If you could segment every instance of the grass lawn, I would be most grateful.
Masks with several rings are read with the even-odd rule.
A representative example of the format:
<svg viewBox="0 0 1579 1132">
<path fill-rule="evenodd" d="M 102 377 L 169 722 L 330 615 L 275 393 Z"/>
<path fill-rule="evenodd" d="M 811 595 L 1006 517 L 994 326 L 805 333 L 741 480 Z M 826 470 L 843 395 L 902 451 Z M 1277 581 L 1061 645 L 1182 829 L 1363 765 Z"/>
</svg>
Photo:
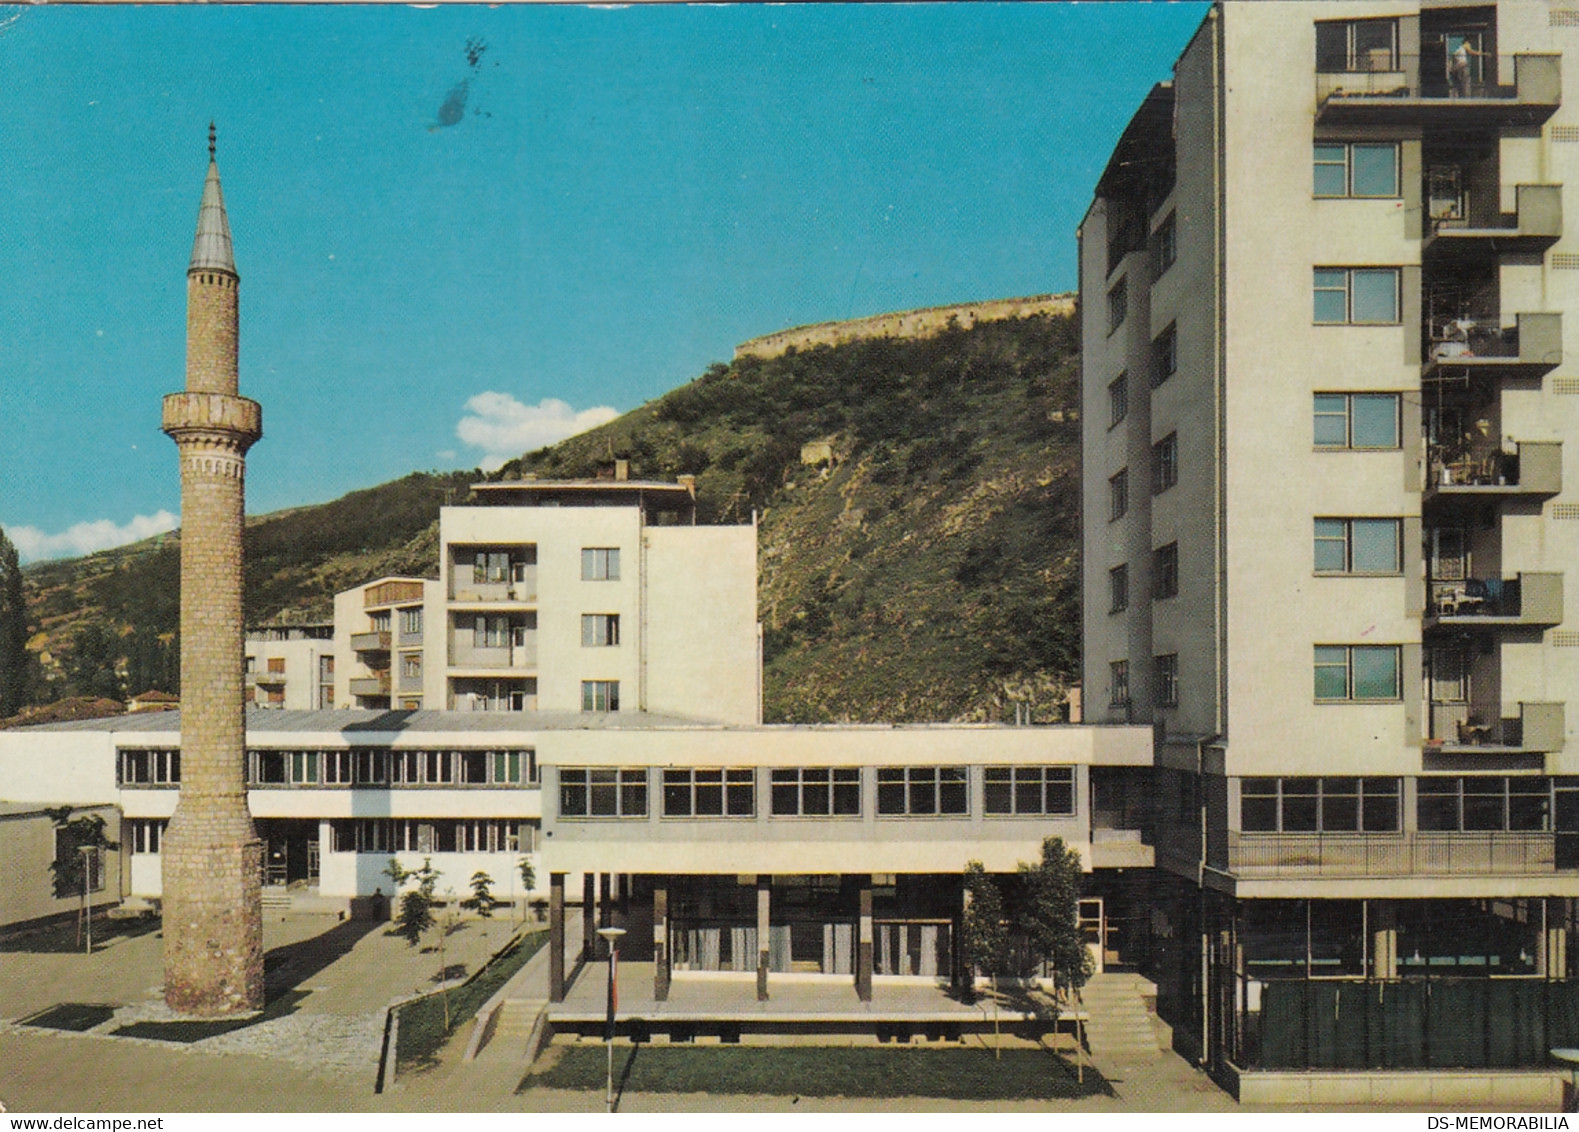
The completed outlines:
<svg viewBox="0 0 1579 1132">
<path fill-rule="evenodd" d="M 1077 1081 L 1075 1066 L 1062 1057 L 1040 1049 L 1005 1049 L 1000 1060 L 983 1048 L 713 1047 L 688 1048 L 635 1045 L 616 1049 L 615 1074 L 620 1093 L 695 1093 L 872 1098 L 903 1096 L 986 1100 L 1069 1099 L 1112 1092 L 1104 1078 L 1088 1065 L 1083 1084 Z M 605 1082 L 606 1054 L 600 1046 L 567 1046 L 555 1063 L 523 1079 L 521 1088 L 600 1090 Z"/>
<path fill-rule="evenodd" d="M 448 992 L 449 1028 L 445 1028 L 443 994 L 434 993 L 400 1007 L 396 1057 L 397 1072 L 403 1073 L 433 1063 L 436 1051 L 457 1028 L 472 1017 L 548 940 L 547 928 L 517 937 L 463 985 Z"/>
</svg>

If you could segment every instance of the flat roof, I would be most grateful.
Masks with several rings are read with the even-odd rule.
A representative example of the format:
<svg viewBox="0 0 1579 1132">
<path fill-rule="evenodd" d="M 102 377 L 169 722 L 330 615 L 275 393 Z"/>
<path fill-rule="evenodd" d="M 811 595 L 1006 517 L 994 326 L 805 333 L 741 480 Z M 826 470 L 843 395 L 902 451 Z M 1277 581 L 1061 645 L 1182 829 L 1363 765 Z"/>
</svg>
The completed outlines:
<svg viewBox="0 0 1579 1132">
<path fill-rule="evenodd" d="M 472 490 L 482 492 L 529 491 L 555 491 L 559 490 L 586 491 L 648 492 L 655 491 L 689 495 L 693 489 L 685 485 L 663 481 L 600 479 L 516 480 L 478 483 L 472 485 Z"/>
</svg>

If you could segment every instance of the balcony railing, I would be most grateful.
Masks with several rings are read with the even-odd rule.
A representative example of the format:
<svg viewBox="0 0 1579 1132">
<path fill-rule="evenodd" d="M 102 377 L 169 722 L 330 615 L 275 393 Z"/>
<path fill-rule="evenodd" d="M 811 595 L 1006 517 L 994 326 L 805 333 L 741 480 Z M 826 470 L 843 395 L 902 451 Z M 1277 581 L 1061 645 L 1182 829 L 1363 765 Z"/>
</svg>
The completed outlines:
<svg viewBox="0 0 1579 1132">
<path fill-rule="evenodd" d="M 349 690 L 352 695 L 359 696 L 386 696 L 390 693 L 391 681 L 389 673 L 384 672 L 367 677 L 360 677 L 352 678 L 349 682 Z"/>
<path fill-rule="evenodd" d="M 1444 625 L 1557 625 L 1563 622 L 1563 575 L 1559 573 L 1522 573 L 1512 578 L 1465 579 L 1450 581 L 1433 581 L 1431 589 L 1431 615 Z"/>
<path fill-rule="evenodd" d="M 1318 122 L 1358 124 L 1406 123 L 1427 120 L 1444 124 L 1526 125 L 1544 122 L 1561 103 L 1561 56 L 1528 54 L 1474 59 L 1466 72 L 1448 66 L 1442 56 L 1403 55 L 1384 48 L 1355 57 L 1345 69 L 1318 69 L 1315 78 Z"/>
<path fill-rule="evenodd" d="M 1520 875 L 1555 872 L 1555 835 L 1549 832 L 1381 833 L 1338 833 L 1258 834 L 1229 832 L 1229 871 L 1244 878 L 1331 876 L 1338 877 L 1409 876 Z"/>
<path fill-rule="evenodd" d="M 1555 184 L 1520 184 L 1515 187 L 1516 209 L 1514 213 L 1482 217 L 1439 216 L 1430 222 L 1422 252 L 1432 262 L 1486 254 L 1541 252 L 1550 247 L 1562 234 L 1562 186 Z"/>
<path fill-rule="evenodd" d="M 423 600 L 424 592 L 423 582 L 418 581 L 389 581 L 370 587 L 364 593 L 364 608 L 368 608 L 403 603 L 419 602 Z"/>
<path fill-rule="evenodd" d="M 1561 442 L 1518 442 L 1511 454 L 1500 449 L 1433 446 L 1428 451 L 1429 480 L 1426 486 L 1428 499 L 1453 497 L 1478 498 L 1508 496 L 1547 496 L 1559 494 L 1562 488 Z"/>
<path fill-rule="evenodd" d="M 284 671 L 278 670 L 263 670 L 248 674 L 252 683 L 263 686 L 280 686 L 286 684 L 286 675 Z"/>
<path fill-rule="evenodd" d="M 1563 359 L 1561 314 L 1552 312 L 1519 312 L 1513 327 L 1503 327 L 1496 316 L 1436 317 L 1432 319 L 1425 366 L 1427 374 L 1444 371 L 1455 374 L 1487 371 L 1493 376 L 1507 372 L 1507 376 L 1538 377 L 1560 364 Z"/>
<path fill-rule="evenodd" d="M 388 652 L 391 646 L 391 632 L 387 631 L 375 631 L 352 634 L 350 638 L 350 647 L 353 652 Z"/>
<path fill-rule="evenodd" d="M 1562 750 L 1565 739 L 1565 703 L 1552 701 L 1521 702 L 1518 716 L 1493 719 L 1484 718 L 1468 703 L 1431 701 L 1427 704 L 1428 718 L 1425 746 L 1427 754 L 1490 755 L 1544 754 Z"/>
</svg>

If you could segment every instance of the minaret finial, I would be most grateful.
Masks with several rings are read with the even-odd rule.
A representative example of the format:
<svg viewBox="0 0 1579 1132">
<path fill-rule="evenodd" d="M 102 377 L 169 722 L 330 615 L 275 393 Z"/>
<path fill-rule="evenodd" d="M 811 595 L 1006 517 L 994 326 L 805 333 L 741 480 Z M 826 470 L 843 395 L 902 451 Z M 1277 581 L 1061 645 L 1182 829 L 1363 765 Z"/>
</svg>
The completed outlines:
<svg viewBox="0 0 1579 1132">
<path fill-rule="evenodd" d="M 211 120 L 208 133 L 208 145 L 211 162 L 215 160 L 216 148 L 216 129 L 215 122 Z"/>
</svg>

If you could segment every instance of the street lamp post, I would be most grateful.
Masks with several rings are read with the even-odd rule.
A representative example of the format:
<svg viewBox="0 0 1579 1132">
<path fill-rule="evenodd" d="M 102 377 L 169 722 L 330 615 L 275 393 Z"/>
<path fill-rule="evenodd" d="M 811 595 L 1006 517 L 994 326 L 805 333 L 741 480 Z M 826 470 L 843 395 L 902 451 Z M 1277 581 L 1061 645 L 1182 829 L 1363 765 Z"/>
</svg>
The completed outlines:
<svg viewBox="0 0 1579 1132">
<path fill-rule="evenodd" d="M 82 857 L 84 914 L 86 922 L 86 954 L 91 955 L 92 946 L 91 933 L 91 902 L 90 893 L 91 867 L 96 846 L 90 845 L 80 845 L 78 850 Z"/>
<path fill-rule="evenodd" d="M 609 954 L 607 1004 L 605 1040 L 607 1054 L 606 1111 L 612 1113 L 614 1109 L 613 1064 L 613 1047 L 618 999 L 618 941 L 626 934 L 625 929 L 614 927 L 605 927 L 597 930 L 597 935 L 607 943 Z"/>
</svg>

